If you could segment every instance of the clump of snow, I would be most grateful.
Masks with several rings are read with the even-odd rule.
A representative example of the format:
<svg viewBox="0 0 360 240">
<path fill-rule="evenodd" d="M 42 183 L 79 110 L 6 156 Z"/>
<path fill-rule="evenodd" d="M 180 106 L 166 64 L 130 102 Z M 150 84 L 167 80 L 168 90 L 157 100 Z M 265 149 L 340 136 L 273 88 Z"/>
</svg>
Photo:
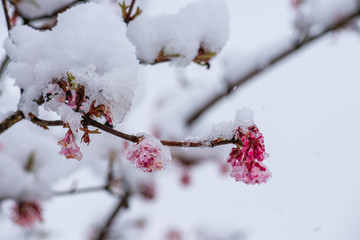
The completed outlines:
<svg viewBox="0 0 360 240">
<path fill-rule="evenodd" d="M 246 128 L 253 126 L 255 124 L 254 121 L 254 114 L 252 110 L 249 108 L 245 107 L 241 109 L 236 111 L 235 119 L 234 122 L 236 126 L 238 126 Z"/>
<path fill-rule="evenodd" d="M 214 0 L 206 0 L 189 4 L 185 7 L 175 14 L 163 14 L 155 17 L 151 17 L 143 13 L 128 25 L 128 37 L 136 47 L 137 58 L 147 63 L 154 63 L 158 56 L 163 52 L 164 56 L 170 56 L 173 63 L 180 66 L 186 66 L 196 57 L 200 48 L 202 48 L 209 53 L 218 53 L 226 43 L 228 36 L 229 28 L 228 20 L 229 22 L 228 10 L 224 1 Z"/>
<path fill-rule="evenodd" d="M 16 161 L 9 156 L 2 154 L 0 161 L 0 182 L 2 183 L 0 189 L 0 198 L 25 198 L 29 200 L 34 200 L 45 199 L 51 196 L 51 193 L 49 187 L 41 182 L 37 181 L 31 174 L 27 173 L 22 165 L 20 165 L 20 162 Z"/>
<path fill-rule="evenodd" d="M 30 19 L 33 18 L 40 17 L 38 16 L 50 15 L 67 5 L 75 1 L 73 0 L 20 0 L 16 5 L 18 10 L 21 14 L 23 16 Z"/>
<path fill-rule="evenodd" d="M 97 104 L 103 104 L 110 108 L 114 123 L 120 123 L 130 108 L 137 79 L 138 61 L 135 54 L 135 49 L 126 36 L 126 27 L 121 18 L 108 7 L 93 2 L 76 6 L 59 15 L 57 25 L 50 31 L 38 31 L 26 26 L 18 26 L 13 28 L 10 33 L 10 37 L 5 41 L 5 48 L 11 60 L 8 69 L 10 76 L 16 79 L 15 84 L 24 90 L 19 107 L 27 116 L 28 111 L 36 112 L 39 106 L 33 101 L 54 90 L 54 86 L 49 85 L 50 81 L 66 78 L 68 72 L 75 76 L 75 83 L 85 87 L 85 93 L 88 99 L 83 107 L 88 109 L 90 104 L 95 100 Z M 70 121 L 73 116 L 71 108 L 59 107 L 64 104 L 54 97 L 44 105 L 47 110 L 56 111 L 66 121 Z"/>
<path fill-rule="evenodd" d="M 336 0 L 309 0 L 305 1 L 302 1 L 297 10 L 297 16 L 296 18 L 297 24 L 309 29 L 308 30 L 316 31 L 316 29 L 335 23 L 353 12 L 359 5 L 359 1 L 355 0 L 344 0 L 340 1 Z"/>
<path fill-rule="evenodd" d="M 255 125 L 254 120 L 254 114 L 252 110 L 250 108 L 244 107 L 244 108 L 237 110 L 236 111 L 234 121 L 224 121 L 213 125 L 212 130 L 211 130 L 209 135 L 208 136 L 209 140 L 214 140 L 219 138 L 228 139 L 232 139 L 234 136 L 235 131 L 240 127 L 240 128 L 245 130 L 250 127 Z"/>
</svg>

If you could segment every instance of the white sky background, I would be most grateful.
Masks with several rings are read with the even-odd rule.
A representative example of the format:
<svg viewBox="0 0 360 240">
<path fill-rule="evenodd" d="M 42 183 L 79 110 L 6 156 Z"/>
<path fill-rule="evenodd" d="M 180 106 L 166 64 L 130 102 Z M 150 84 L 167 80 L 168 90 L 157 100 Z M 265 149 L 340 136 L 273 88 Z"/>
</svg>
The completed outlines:
<svg viewBox="0 0 360 240">
<path fill-rule="evenodd" d="M 183 231 L 191 240 L 198 230 L 206 231 L 211 237 L 220 236 L 224 238 L 238 232 L 246 239 L 253 240 L 273 239 L 280 240 L 331 240 L 340 239 L 355 240 L 360 239 L 358 224 L 360 220 L 360 173 L 360 158 L 358 154 L 360 129 L 360 82 L 360 35 L 349 31 L 341 31 L 324 37 L 252 80 L 201 118 L 193 132 L 198 133 L 210 129 L 213 123 L 232 119 L 236 109 L 248 106 L 254 111 L 256 123 L 263 134 L 270 158 L 265 161 L 274 175 L 267 184 L 252 186 L 238 183 L 229 177 L 220 175 L 216 164 L 207 164 L 194 169 L 192 184 L 186 188 L 180 185 L 178 172 L 171 167 L 158 175 L 159 188 L 156 201 L 145 203 L 137 198 L 132 201 L 130 210 L 120 215 L 118 227 L 127 220 L 142 217 L 149 218 L 148 226 L 139 237 L 129 239 L 159 240 L 169 228 L 175 228 Z M 223 52 L 213 63 L 214 75 L 197 66 L 191 66 L 185 73 L 192 81 L 193 86 L 201 86 L 208 80 L 214 82 L 221 71 L 222 59 L 237 52 L 246 66 L 247 58 L 240 55 L 266 57 L 267 49 L 278 47 L 292 36 L 292 25 L 293 13 L 287 0 L 268 1 L 262 0 L 228 0 L 231 20 L 229 41 Z M 113 199 L 105 194 L 89 194 L 54 199 L 45 205 L 45 223 L 38 228 L 51 234 L 49 239 L 86 239 L 90 228 L 107 216 L 106 211 L 112 208 Z M 130 132 L 150 131 L 150 122 L 143 119 L 157 114 L 150 105 L 155 97 L 166 92 L 162 87 L 176 86 L 175 70 L 166 64 L 146 67 L 141 74 L 143 86 L 138 89 L 141 96 L 135 100 L 136 109 L 128 116 L 124 124 Z M 81 185 L 96 185 L 100 180 L 85 168 L 57 186 L 66 188 L 73 179 L 82 179 Z M 155 14 L 165 11 L 175 11 L 174 1 L 168 1 L 152 0 L 147 9 Z M 22 238 L 8 233 L 17 229 L 0 214 L 0 236 L 0 240 Z M 7 99 L 0 98 L 0 110 L 11 102 Z M 6 36 L 2 17 L 1 37 Z M 230 147 L 224 148 L 224 160 Z M 191 1 L 181 1 L 182 5 Z"/>
</svg>

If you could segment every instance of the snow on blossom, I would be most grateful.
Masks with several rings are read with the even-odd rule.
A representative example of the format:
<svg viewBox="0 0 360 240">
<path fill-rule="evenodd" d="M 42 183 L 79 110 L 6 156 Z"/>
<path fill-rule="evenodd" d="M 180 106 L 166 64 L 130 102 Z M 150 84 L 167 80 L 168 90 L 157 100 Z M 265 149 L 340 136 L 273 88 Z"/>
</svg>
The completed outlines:
<svg viewBox="0 0 360 240">
<path fill-rule="evenodd" d="M 128 25 L 128 37 L 136 47 L 136 53 L 139 59 L 147 63 L 154 63 L 160 54 L 163 57 L 169 56 L 172 62 L 177 65 L 184 66 L 188 65 L 197 55 L 200 48 L 207 53 L 218 53 L 227 41 L 229 29 L 229 19 L 227 6 L 223 0 L 203 0 L 203 1 L 192 3 L 180 9 L 178 13 L 174 14 L 164 14 L 153 17 L 147 15 L 144 12 Z"/>
<path fill-rule="evenodd" d="M 240 126 L 245 129 L 249 127 L 254 125 L 254 114 L 253 112 L 250 108 L 244 107 L 243 108 L 236 110 L 235 116 L 233 121 L 224 121 L 213 125 L 211 130 L 208 136 L 205 137 L 209 139 L 210 140 L 214 140 L 218 138 L 229 139 L 233 138 L 235 132 L 239 126 Z"/>
<path fill-rule="evenodd" d="M 241 181 L 247 184 L 259 184 L 267 181 L 271 177 L 271 173 L 268 169 L 262 162 L 264 160 L 268 157 L 268 155 L 265 150 L 264 140 L 263 136 L 255 125 L 248 127 L 240 126 L 235 132 L 235 139 L 240 140 L 242 144 L 236 144 L 236 147 L 232 149 L 232 150 L 227 161 L 232 167 L 230 174 L 231 177 L 235 178 L 236 181 Z"/>
<path fill-rule="evenodd" d="M 164 168 L 170 162 L 171 158 L 170 149 L 161 144 L 160 140 L 150 135 L 144 135 L 137 143 L 130 146 L 127 150 L 126 154 L 126 158 L 139 169 L 145 172 L 151 172 L 160 170 Z"/>
<path fill-rule="evenodd" d="M 76 142 L 75 142 L 73 133 L 70 127 L 69 129 L 64 138 L 64 139 L 59 141 L 58 144 L 59 145 L 62 147 L 60 152 L 59 153 L 60 155 L 64 155 L 65 157 L 69 159 L 71 158 L 79 160 L 81 160 L 83 156 L 80 150 L 79 146 L 77 146 Z"/>
<path fill-rule="evenodd" d="M 32 201 L 19 201 L 13 206 L 13 210 L 12 219 L 15 223 L 23 227 L 31 227 L 37 222 L 41 222 L 42 218 L 41 207 L 39 203 Z"/>
<path fill-rule="evenodd" d="M 42 95 L 46 96 L 49 93 L 59 94 L 60 89 L 50 83 L 62 79 L 66 79 L 69 72 L 74 78 L 74 84 L 78 84 L 84 87 L 87 100 L 83 105 L 84 110 L 88 110 L 92 102 L 96 100 L 97 104 L 103 104 L 109 108 L 114 124 L 121 122 L 130 108 L 137 81 L 138 61 L 135 54 L 135 49 L 126 36 L 126 26 L 122 20 L 109 6 L 93 3 L 87 3 L 78 5 L 58 15 L 57 24 L 51 31 L 39 31 L 23 25 L 14 27 L 10 32 L 10 36 L 5 42 L 5 49 L 11 60 L 8 69 L 9 75 L 15 79 L 15 84 L 24 90 L 19 107 L 26 115 L 30 112 L 36 113 L 38 106 L 33 100 L 39 99 Z M 53 95 L 44 105 L 45 109 L 57 112 L 65 122 L 71 121 L 67 117 L 74 106 L 73 99 L 68 99 L 70 104 L 69 108 L 59 108 L 64 103 Z M 77 127 L 73 123 L 71 127 Z"/>
</svg>

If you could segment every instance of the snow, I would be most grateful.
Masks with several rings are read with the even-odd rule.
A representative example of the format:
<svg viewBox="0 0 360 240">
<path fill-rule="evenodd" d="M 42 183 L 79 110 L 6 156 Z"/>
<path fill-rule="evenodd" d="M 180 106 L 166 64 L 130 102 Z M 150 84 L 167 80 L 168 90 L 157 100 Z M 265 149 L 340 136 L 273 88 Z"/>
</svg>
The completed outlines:
<svg viewBox="0 0 360 240">
<path fill-rule="evenodd" d="M 233 121 L 223 121 L 213 125 L 212 129 L 208 135 L 205 137 L 210 140 L 214 140 L 220 138 L 227 139 L 231 139 L 234 137 L 235 131 L 236 130 L 240 127 L 246 132 L 248 127 L 254 126 L 255 122 L 254 121 L 254 114 L 253 112 L 250 108 L 246 107 L 241 108 L 243 109 L 239 109 L 235 111 L 235 116 Z"/>
<path fill-rule="evenodd" d="M 171 60 L 175 65 L 184 66 L 188 65 L 197 55 L 198 51 L 201 47 L 208 53 L 219 53 L 227 40 L 229 33 L 228 23 L 229 19 L 227 7 L 224 1 L 212 0 L 205 0 L 189 4 L 181 9 L 175 14 L 163 14 L 153 17 L 149 16 L 145 12 L 128 25 L 128 37 L 136 47 L 136 53 L 138 58 L 146 63 L 154 63 L 162 50 L 165 56 L 170 56 Z"/>
<path fill-rule="evenodd" d="M 39 16 L 47 15 L 51 15 L 52 14 L 56 11 L 73 2 L 75 1 L 73 0 L 22 0 L 17 4 L 17 8 L 20 13 L 24 16 L 31 19 L 31 18 L 35 18 Z"/>
<path fill-rule="evenodd" d="M 340 1 L 334 0 L 309 0 L 302 2 L 297 10 L 297 21 L 305 27 L 309 28 L 310 32 L 315 32 L 324 27 L 330 24 L 335 23 L 340 20 L 345 16 L 349 15 L 356 9 L 359 4 L 358 0 L 344 0 Z"/>
<path fill-rule="evenodd" d="M 48 87 L 48 83 L 55 79 L 65 78 L 68 71 L 75 76 L 76 83 L 83 85 L 89 100 L 83 105 L 86 110 L 95 99 L 97 104 L 103 104 L 109 107 L 112 114 L 114 123 L 120 123 L 130 108 L 137 80 L 138 62 L 135 55 L 135 49 L 127 39 L 125 25 L 120 18 L 108 7 L 93 3 L 89 3 L 76 6 L 58 16 L 58 24 L 50 31 L 38 31 L 26 26 L 16 26 L 10 33 L 10 38 L 6 40 L 5 45 L 6 50 L 11 59 L 8 70 L 10 76 L 16 79 L 16 85 L 25 90 L 19 108 L 23 110 L 26 116 L 28 112 L 37 112 L 37 104 L 32 101 L 52 90 L 53 86 Z M 54 98 L 44 106 L 49 110 L 56 111 L 63 119 L 69 122 L 71 118 L 66 117 L 71 109 L 60 108 L 61 103 Z"/>
</svg>

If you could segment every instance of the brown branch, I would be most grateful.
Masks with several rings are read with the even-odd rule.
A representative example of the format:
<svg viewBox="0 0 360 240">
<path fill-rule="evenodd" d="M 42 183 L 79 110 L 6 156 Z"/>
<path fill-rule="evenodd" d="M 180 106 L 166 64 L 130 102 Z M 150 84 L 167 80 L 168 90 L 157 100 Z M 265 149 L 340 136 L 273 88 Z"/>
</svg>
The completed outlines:
<svg viewBox="0 0 360 240">
<path fill-rule="evenodd" d="M 162 140 L 161 143 L 166 146 L 173 147 L 214 147 L 229 144 L 234 144 L 238 142 L 235 138 L 229 139 L 225 139 L 220 138 L 210 141 L 176 141 Z M 121 138 L 135 143 L 139 141 L 140 137 L 133 135 L 127 134 L 116 130 L 111 127 L 109 127 L 94 120 L 87 116 L 84 116 L 84 120 L 86 125 L 90 125 L 98 128 L 108 133 Z M 63 126 L 64 122 L 60 120 L 54 120 L 52 121 L 40 119 L 31 113 L 29 113 L 30 121 L 39 126 L 47 130 L 49 126 Z M 17 111 L 17 112 L 10 116 L 1 123 L 0 124 L 0 134 L 13 125 L 17 122 L 25 118 L 21 111 Z"/>
<path fill-rule="evenodd" d="M 233 144 L 237 142 L 234 138 L 232 139 L 224 139 L 218 138 L 220 139 L 213 140 L 208 142 L 204 141 L 174 141 L 162 140 L 161 143 L 166 146 L 175 147 L 214 147 L 227 144 Z M 134 135 L 131 135 L 120 132 L 112 128 L 102 124 L 88 117 L 85 117 L 85 121 L 91 125 L 111 134 L 135 143 L 139 141 L 140 138 Z"/>
<path fill-rule="evenodd" d="M 121 198 L 106 222 L 100 232 L 96 239 L 97 240 L 103 240 L 107 238 L 109 234 L 111 228 L 114 222 L 114 221 L 122 208 L 128 208 L 128 200 L 131 195 L 130 191 L 128 190 L 127 190 L 122 198 Z"/>
<path fill-rule="evenodd" d="M 117 131 L 112 128 L 102 124 L 86 116 L 84 118 L 86 122 L 93 126 L 98 128 L 113 135 L 117 136 L 126 140 L 133 142 L 138 142 L 139 138 L 137 136 L 131 135 Z"/>
<path fill-rule="evenodd" d="M 131 15 L 133 8 L 135 4 L 135 1 L 137 0 L 132 0 L 131 4 L 130 5 L 129 10 L 124 20 L 124 21 L 127 25 L 129 23 L 131 19 Z"/>
<path fill-rule="evenodd" d="M 8 8 L 7 5 L 6 0 L 2 0 L 2 2 L 4 13 L 6 20 L 8 32 L 10 31 L 12 27 L 11 24 L 10 17 L 8 12 Z"/>
<path fill-rule="evenodd" d="M 31 122 L 32 122 L 37 125 L 41 127 L 46 130 L 50 129 L 47 127 L 49 126 L 63 126 L 64 124 L 64 122 L 60 120 L 56 120 L 52 121 L 44 120 L 40 119 L 30 112 L 28 114 L 30 118 Z"/>
<path fill-rule="evenodd" d="M 0 134 L 4 133 L 3 132 L 11 127 L 18 122 L 24 119 L 25 117 L 22 111 L 18 110 L 18 111 L 8 117 L 0 123 Z"/>
<path fill-rule="evenodd" d="M 306 38 L 301 42 L 294 42 L 291 47 L 276 55 L 264 65 L 250 70 L 236 81 L 236 82 L 229 84 L 227 90 L 218 94 L 213 97 L 205 104 L 190 116 L 187 120 L 187 125 L 189 126 L 193 124 L 197 119 L 218 102 L 235 91 L 237 89 L 239 89 L 239 86 L 244 84 L 271 67 L 277 63 L 301 49 L 330 32 L 334 31 L 343 27 L 355 19 L 360 15 L 360 8 L 353 13 L 342 19 L 336 23 L 327 27 L 322 31 Z"/>
</svg>

